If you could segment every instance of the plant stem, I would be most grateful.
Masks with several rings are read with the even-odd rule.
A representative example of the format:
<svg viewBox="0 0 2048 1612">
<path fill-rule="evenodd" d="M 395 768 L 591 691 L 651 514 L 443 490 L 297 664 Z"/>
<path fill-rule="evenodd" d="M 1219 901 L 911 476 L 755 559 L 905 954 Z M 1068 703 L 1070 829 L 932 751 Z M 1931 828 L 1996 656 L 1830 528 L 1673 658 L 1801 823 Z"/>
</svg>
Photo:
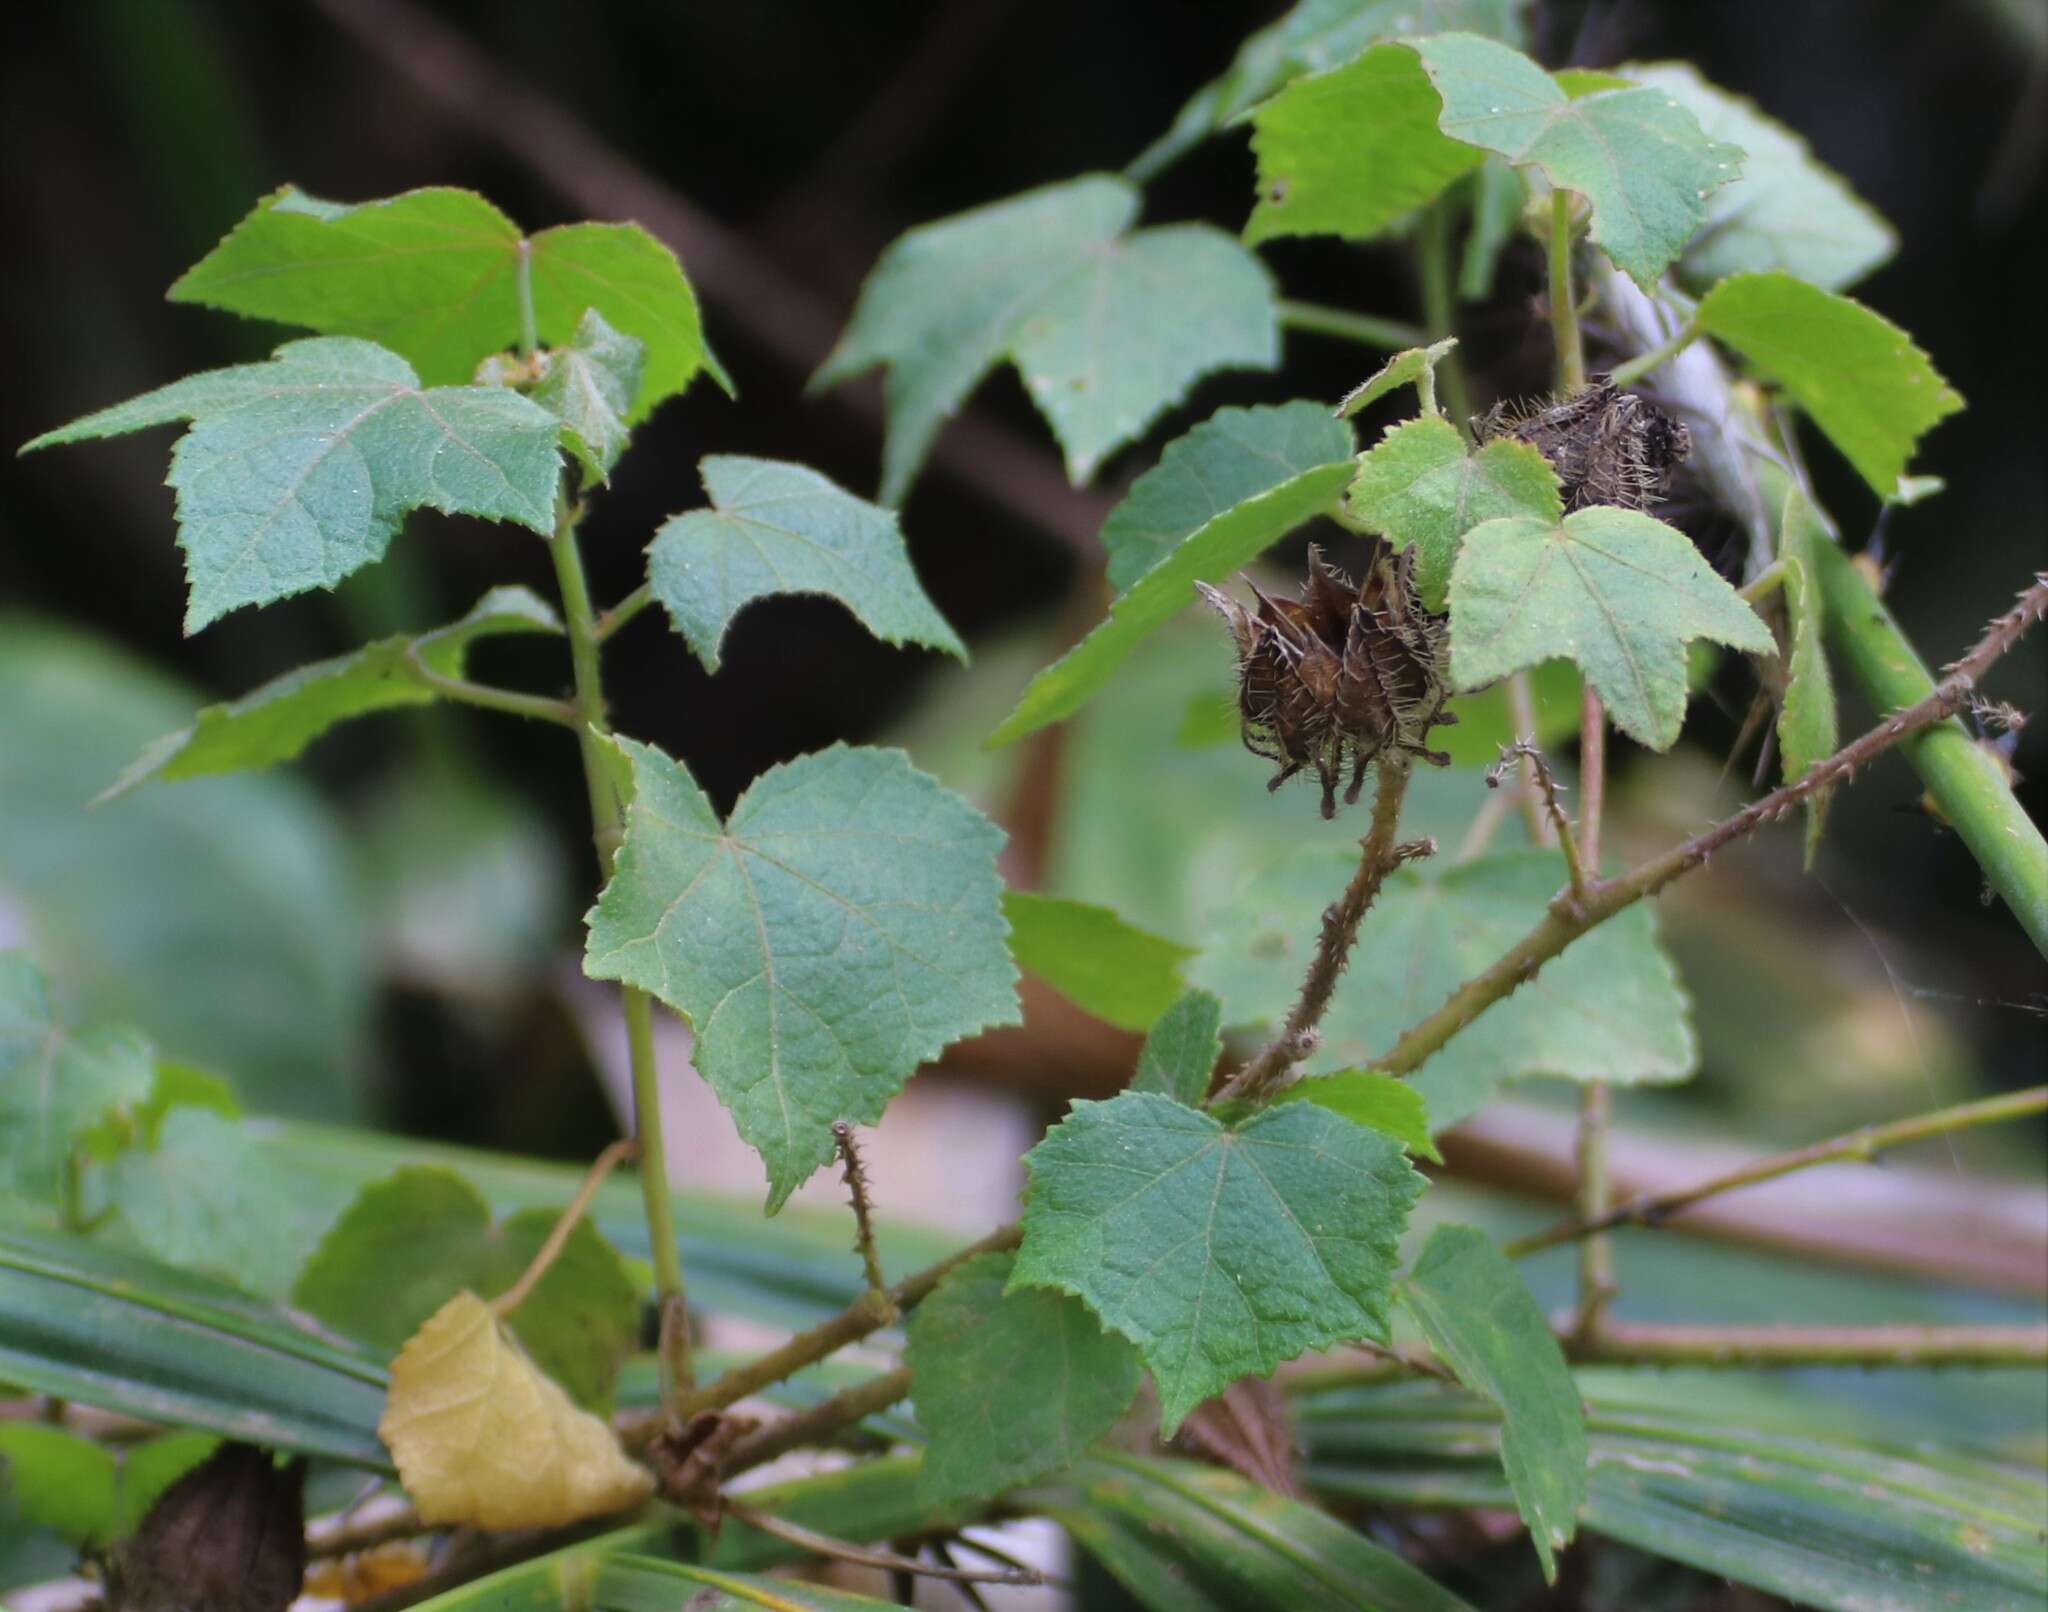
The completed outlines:
<svg viewBox="0 0 2048 1612">
<path fill-rule="evenodd" d="M 1890 747 L 1950 717 L 1971 698 L 1978 679 L 2025 631 L 2048 614 L 2048 574 L 2024 591 L 2013 608 L 1992 622 L 1980 641 L 1925 698 L 1888 718 L 1794 781 L 1623 875 L 1593 883 L 1583 902 L 1555 901 L 1543 920 L 1493 964 L 1458 987 L 1441 1007 L 1409 1029 L 1371 1067 L 1397 1074 L 1410 1074 L 1493 1003 L 1510 994 L 1579 936 L 1709 860 L 1720 848 L 1787 812 L 1814 792 L 1841 782 Z"/>
<path fill-rule="evenodd" d="M 1773 561 L 1752 580 L 1738 590 L 1740 598 L 1753 606 L 1762 602 L 1778 591 L 1784 586 L 1788 573 L 1783 561 Z"/>
<path fill-rule="evenodd" d="M 1455 334 L 1455 305 L 1450 253 L 1451 203 L 1441 199 L 1423 212 L 1419 241 L 1419 265 L 1428 341 L 1433 342 Z M 1470 434 L 1472 400 L 1458 351 L 1453 350 L 1442 360 L 1443 384 L 1452 417 L 1461 433 Z"/>
<path fill-rule="evenodd" d="M 1543 809 L 1566 864 L 1570 891 L 1575 900 L 1584 900 L 1588 887 L 1588 876 L 1577 837 L 1564 810 L 1555 777 L 1539 748 L 1532 743 L 1519 740 L 1514 744 L 1504 747 L 1500 758 L 1484 775 L 1489 788 L 1499 789 L 1503 772 L 1510 762 L 1521 761 L 1525 770 L 1533 768 Z M 1497 806 L 1498 796 L 1488 799 L 1487 806 Z M 1469 853 L 1462 848 L 1458 860 L 1466 860 Z"/>
<path fill-rule="evenodd" d="M 1616 386 L 1626 388 L 1654 373 L 1699 338 L 1702 332 L 1696 319 L 1687 321 L 1669 340 L 1615 367 L 1610 375 Z"/>
<path fill-rule="evenodd" d="M 556 1221 L 537 1253 L 513 1285 L 489 1303 L 493 1314 L 500 1317 L 508 1315 L 523 1302 L 558 1257 L 596 1192 L 614 1167 L 624 1159 L 636 1155 L 640 1144 L 632 1137 L 614 1141 L 602 1150 L 588 1171 L 575 1196 Z"/>
<path fill-rule="evenodd" d="M 1256 1100 L 1282 1081 L 1315 1048 L 1318 1026 L 1345 967 L 1361 923 L 1387 874 L 1410 855 L 1434 852 L 1433 841 L 1426 848 L 1396 846 L 1395 833 L 1411 770 L 1405 759 L 1383 759 L 1378 766 L 1373 818 L 1369 833 L 1362 842 L 1359 865 L 1340 899 L 1325 910 L 1316 950 L 1296 1004 L 1280 1031 L 1220 1089 L 1210 1106 L 1236 1100 Z"/>
<path fill-rule="evenodd" d="M 405 659 L 406 670 L 414 679 L 448 699 L 482 708 L 573 727 L 580 727 L 581 719 L 574 705 L 561 700 L 493 687 L 450 676 L 428 667 L 416 644 L 408 649 Z"/>
<path fill-rule="evenodd" d="M 1528 672 L 1524 670 L 1511 673 L 1506 682 L 1507 697 L 1518 746 L 1523 748 L 1522 784 L 1519 802 L 1531 843 L 1537 847 L 1555 844 L 1555 828 L 1547 817 L 1538 794 L 1538 777 L 1533 756 L 1537 749 L 1537 729 L 1532 686 Z"/>
<path fill-rule="evenodd" d="M 515 278 L 520 329 L 518 344 L 519 357 L 529 360 L 537 350 L 538 342 L 532 279 L 532 244 L 530 238 L 521 237 L 516 250 L 517 265 Z"/>
<path fill-rule="evenodd" d="M 844 1120 L 834 1122 L 832 1129 L 856 1222 L 856 1250 L 861 1257 L 869 1291 L 886 1296 L 886 1283 L 882 1270 L 873 1227 L 872 1208 L 865 1168 L 860 1157 L 852 1125 Z"/>
<path fill-rule="evenodd" d="M 827 1442 L 845 1429 L 909 1396 L 913 1377 L 908 1367 L 899 1367 L 780 1420 L 735 1445 L 726 1462 L 725 1471 L 731 1476 L 765 1463 L 798 1448 Z"/>
<path fill-rule="evenodd" d="M 1612 1196 L 1608 1165 L 1608 1139 L 1612 1113 L 1611 1088 L 1597 1079 L 1582 1087 L 1577 1142 L 1578 1189 L 1577 1202 L 1581 1216 L 1596 1221 L 1608 1211 Z M 1605 780 L 1606 722 L 1603 704 L 1589 681 L 1582 689 L 1580 772 L 1581 810 L 1578 838 L 1584 865 L 1599 877 Z M 1609 1242 L 1603 1235 L 1589 1235 L 1581 1247 L 1578 1274 L 1578 1299 L 1573 1331 L 1583 1341 L 1598 1337 L 1607 1308 L 1617 1291 Z M 1582 905 L 1585 897 L 1583 884 L 1574 886 L 1574 897 Z"/>
<path fill-rule="evenodd" d="M 1903 753 L 1982 870 L 1987 885 L 2001 897 L 2039 951 L 2048 957 L 2048 842 L 2015 797 L 2007 770 L 1957 721 L 1950 720 L 1908 738 Z M 1861 570 L 1834 544 L 1817 544 L 1815 554 L 1829 640 L 1874 706 L 1883 711 L 1918 704 L 1935 685 L 1923 663 Z"/>
<path fill-rule="evenodd" d="M 1585 386 L 1585 364 L 1572 278 L 1572 245 L 1571 192 L 1561 187 L 1553 189 L 1551 229 L 1548 254 L 1550 316 L 1556 354 L 1556 366 L 1560 391 L 1567 394 Z"/>
<path fill-rule="evenodd" d="M 1689 1187 L 1637 1195 L 1598 1214 L 1562 1221 L 1540 1232 L 1503 1244 L 1503 1252 L 1515 1258 L 1621 1226 L 1654 1226 L 1707 1199 L 1816 1166 L 1844 1160 L 1870 1160 L 1880 1151 L 1968 1128 L 2048 1112 L 2048 1085 L 1953 1106 L 1884 1124 L 1867 1126 L 1803 1147 L 1768 1156 Z"/>
<path fill-rule="evenodd" d="M 679 1324 L 686 1296 L 667 1170 L 650 997 L 633 987 L 622 987 L 621 1002 L 627 1029 L 634 1104 L 634 1133 L 639 1145 L 639 1167 L 657 1299 L 672 1346 L 663 1350 L 661 1370 L 663 1405 L 673 1405 L 691 1384 L 686 1327 Z M 555 530 L 550 540 L 570 643 L 581 746 L 601 876 L 608 878 L 623 837 L 623 816 L 612 778 L 596 623 L 576 535 L 583 506 L 566 498 L 558 508 Z"/>
<path fill-rule="evenodd" d="M 655 601 L 650 583 L 644 582 L 623 599 L 598 617 L 595 629 L 595 636 L 601 645 Z"/>
<path fill-rule="evenodd" d="M 1832 1365 L 1872 1367 L 1890 1365 L 2036 1366 L 2048 1362 L 2048 1327 L 1972 1325 L 1781 1326 L 1753 1327 L 1609 1322 L 1596 1338 L 1579 1344 L 1566 1340 L 1566 1355 L 1577 1363 L 1712 1367 Z"/>
<path fill-rule="evenodd" d="M 1388 352 L 1427 345 L 1431 338 L 1419 327 L 1399 321 L 1318 304 L 1284 300 L 1278 304 L 1280 321 L 1286 328 L 1343 339 Z"/>
</svg>

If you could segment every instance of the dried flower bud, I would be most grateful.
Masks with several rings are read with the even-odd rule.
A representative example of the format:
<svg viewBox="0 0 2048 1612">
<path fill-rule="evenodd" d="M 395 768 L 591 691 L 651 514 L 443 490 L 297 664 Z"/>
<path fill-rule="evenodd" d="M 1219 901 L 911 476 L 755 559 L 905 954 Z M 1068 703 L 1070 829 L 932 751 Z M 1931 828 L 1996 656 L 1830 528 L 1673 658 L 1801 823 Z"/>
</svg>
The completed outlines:
<svg viewBox="0 0 2048 1612">
<path fill-rule="evenodd" d="M 1559 477 L 1566 512 L 1598 504 L 1643 511 L 1662 497 L 1672 468 L 1691 453 L 1689 429 L 1649 400 L 1620 390 L 1609 377 L 1601 376 L 1586 388 L 1565 398 L 1526 403 L 1500 402 L 1473 423 L 1479 441 L 1505 436 L 1525 442 L 1541 452 Z"/>
<path fill-rule="evenodd" d="M 306 1567 L 303 1504 L 306 1463 L 301 1457 L 280 1468 L 268 1451 L 230 1441 L 168 1488 L 146 1515 L 135 1537 L 119 1550 L 109 1566 L 107 1601 L 112 1612 L 281 1612 L 300 1595 Z"/>
<path fill-rule="evenodd" d="M 1394 557 L 1383 547 L 1377 551 L 1361 588 L 1326 563 L 1319 548 L 1310 547 L 1308 576 L 1299 602 L 1272 599 L 1252 585 L 1258 608 L 1250 612 L 1221 590 L 1198 583 L 1201 593 L 1231 627 L 1238 651 L 1243 739 L 1247 749 L 1281 767 L 1268 786 L 1273 789 L 1304 768 L 1314 768 L 1323 786 L 1322 814 L 1335 816 L 1337 783 L 1349 767 L 1346 803 L 1357 802 L 1368 765 L 1389 751 L 1448 766 L 1449 757 L 1425 748 L 1428 729 L 1457 720 L 1443 709 L 1447 695 L 1441 669 L 1445 623 L 1422 607 L 1412 582 L 1413 552 Z"/>
</svg>

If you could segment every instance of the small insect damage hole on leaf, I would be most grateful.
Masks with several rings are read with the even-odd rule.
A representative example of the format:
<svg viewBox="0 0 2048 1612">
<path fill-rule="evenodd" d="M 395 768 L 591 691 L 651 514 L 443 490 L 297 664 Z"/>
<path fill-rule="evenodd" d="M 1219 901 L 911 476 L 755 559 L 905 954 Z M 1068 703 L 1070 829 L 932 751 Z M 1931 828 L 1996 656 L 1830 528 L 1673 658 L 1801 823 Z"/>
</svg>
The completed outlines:
<svg viewBox="0 0 2048 1612">
<path fill-rule="evenodd" d="M 1566 513 L 1601 504 L 1643 512 L 1663 498 L 1673 469 L 1691 453 L 1690 430 L 1649 399 L 1620 389 L 1609 376 L 1601 375 L 1581 390 L 1562 398 L 1500 402 L 1472 423 L 1480 443 L 1503 436 L 1535 446 L 1558 475 Z"/>
<path fill-rule="evenodd" d="M 1229 594 L 1203 583 L 1196 586 L 1232 628 L 1238 653 L 1240 714 L 1245 748 L 1280 765 L 1268 789 L 1313 766 L 1322 785 L 1322 816 L 1335 817 L 1337 784 L 1349 768 L 1346 804 L 1357 802 L 1368 767 L 1385 755 L 1416 756 L 1443 767 L 1451 758 L 1426 746 L 1428 730 L 1457 720 L 1444 708 L 1448 695 L 1442 669 L 1446 640 L 1444 619 L 1425 610 L 1413 584 L 1413 550 L 1395 556 L 1384 544 L 1376 547 L 1363 584 L 1356 586 L 1311 546 L 1308 575 L 1299 602 L 1272 599 L 1251 583 L 1258 605 L 1249 612 Z"/>
</svg>

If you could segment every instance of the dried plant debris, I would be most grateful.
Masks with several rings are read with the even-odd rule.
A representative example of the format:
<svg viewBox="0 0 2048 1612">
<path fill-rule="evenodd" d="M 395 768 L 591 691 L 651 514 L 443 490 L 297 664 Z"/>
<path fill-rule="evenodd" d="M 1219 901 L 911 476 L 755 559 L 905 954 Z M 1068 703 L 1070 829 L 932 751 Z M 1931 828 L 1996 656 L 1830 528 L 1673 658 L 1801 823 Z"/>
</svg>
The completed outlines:
<svg viewBox="0 0 2048 1612">
<path fill-rule="evenodd" d="M 1418 756 L 1436 765 L 1449 765 L 1449 757 L 1425 747 L 1429 728 L 1456 721 L 1444 708 L 1447 692 L 1442 671 L 1445 620 L 1424 610 L 1413 584 L 1413 550 L 1397 556 L 1380 545 L 1360 587 L 1326 563 L 1319 548 L 1309 550 L 1309 573 L 1299 602 L 1272 599 L 1252 585 L 1258 608 L 1249 611 L 1228 594 L 1202 583 L 1199 591 L 1232 627 L 1239 658 L 1239 701 L 1244 743 L 1252 753 L 1280 764 L 1269 789 L 1311 766 L 1322 783 L 1322 815 L 1335 816 L 1337 784 L 1349 768 L 1346 803 L 1356 803 L 1369 765 L 1383 756 Z"/>
<path fill-rule="evenodd" d="M 1691 453 L 1689 429 L 1650 400 L 1618 388 L 1610 377 L 1598 376 L 1587 387 L 1564 398 L 1499 403 L 1472 423 L 1479 442 L 1506 436 L 1529 444 L 1543 454 L 1559 477 L 1566 512 L 1603 504 L 1643 512 L 1663 497 L 1673 468 Z"/>
<path fill-rule="evenodd" d="M 112 1612 L 282 1612 L 300 1595 L 306 1567 L 303 1504 L 306 1463 L 302 1457 L 280 1467 L 268 1451 L 230 1441 L 172 1485 L 150 1509 L 134 1538 L 109 1563 L 106 1601 Z"/>
</svg>

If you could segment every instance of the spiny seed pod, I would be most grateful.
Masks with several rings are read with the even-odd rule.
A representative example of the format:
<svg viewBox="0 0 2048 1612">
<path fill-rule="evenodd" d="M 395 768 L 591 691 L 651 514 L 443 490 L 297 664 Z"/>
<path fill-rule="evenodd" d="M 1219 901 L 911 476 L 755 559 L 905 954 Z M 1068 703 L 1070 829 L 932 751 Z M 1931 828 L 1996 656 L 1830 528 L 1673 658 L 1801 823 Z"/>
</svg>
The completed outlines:
<svg viewBox="0 0 2048 1612">
<path fill-rule="evenodd" d="M 1503 401 L 1472 423 L 1480 442 L 1503 436 L 1526 442 L 1541 452 L 1559 476 L 1566 512 L 1594 505 L 1608 505 L 1641 511 L 1662 497 L 1672 468 L 1690 453 L 1689 429 L 1647 399 L 1619 390 L 1610 377 L 1602 376 L 1567 398 L 1515 403 Z"/>
<path fill-rule="evenodd" d="M 1322 816 L 1335 816 L 1337 786 L 1348 765 L 1351 776 L 1344 800 L 1356 803 L 1369 764 L 1390 751 L 1448 766 L 1450 757 L 1425 747 L 1430 727 L 1456 722 L 1444 709 L 1447 693 L 1440 665 L 1445 641 L 1444 620 L 1424 610 L 1412 582 L 1413 550 L 1395 557 L 1383 546 L 1377 550 L 1361 588 L 1326 563 L 1319 548 L 1309 549 L 1309 573 L 1299 602 L 1272 599 L 1252 585 L 1258 608 L 1249 612 L 1226 592 L 1198 583 L 1202 595 L 1230 624 L 1238 652 L 1243 743 L 1254 754 L 1280 764 L 1269 790 L 1311 766 L 1322 782 Z"/>
</svg>

